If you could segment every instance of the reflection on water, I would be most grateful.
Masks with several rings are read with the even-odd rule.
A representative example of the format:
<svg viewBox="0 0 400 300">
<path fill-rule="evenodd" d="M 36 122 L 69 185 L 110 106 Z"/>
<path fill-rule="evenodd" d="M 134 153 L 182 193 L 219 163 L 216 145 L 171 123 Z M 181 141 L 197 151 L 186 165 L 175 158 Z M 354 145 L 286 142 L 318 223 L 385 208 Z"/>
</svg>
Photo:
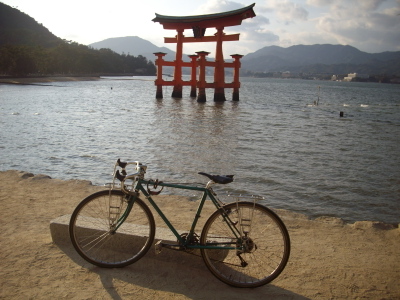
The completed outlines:
<svg viewBox="0 0 400 300">
<path fill-rule="evenodd" d="M 183 169 L 188 174 L 192 173 L 193 177 L 198 171 L 204 171 L 218 173 L 233 173 L 235 170 L 235 155 L 237 147 L 237 141 L 240 134 L 240 124 L 238 121 L 238 110 L 237 103 L 209 104 L 200 104 L 194 99 L 189 99 L 184 103 L 180 100 L 175 100 L 171 107 L 167 107 L 159 101 L 156 108 L 154 122 L 150 125 L 155 129 L 150 142 L 155 146 L 152 150 L 154 156 L 152 162 L 156 162 L 161 167 L 165 166 L 167 172 L 172 176 L 176 175 L 180 178 Z"/>
<path fill-rule="evenodd" d="M 165 181 L 182 182 L 205 182 L 204 178 L 196 173 L 201 171 L 217 174 L 235 174 L 236 181 L 225 188 L 243 192 L 264 195 L 269 206 L 302 212 L 314 217 L 320 215 L 333 215 L 349 220 L 377 220 L 391 222 L 399 222 L 400 178 L 400 156 L 398 151 L 400 143 L 400 87 L 395 85 L 289 80 L 271 80 L 243 78 L 239 102 L 215 103 L 211 100 L 201 104 L 188 97 L 178 100 L 167 97 L 170 93 L 167 89 L 163 100 L 156 100 L 154 82 L 150 80 L 115 80 L 107 79 L 95 82 L 63 82 L 53 86 L 21 86 L 1 85 L 0 136 L 0 170 L 19 169 L 63 179 L 75 178 L 90 180 L 97 185 L 109 182 L 114 162 L 119 157 L 125 160 L 140 160 L 148 164 L 148 177 Z M 311 105 L 317 98 L 320 89 L 320 101 L 318 106 Z M 212 99 L 212 91 L 207 89 L 208 99 Z M 344 117 L 339 116 L 340 111 L 344 111 Z M 226 90 L 228 100 L 231 91 Z"/>
</svg>

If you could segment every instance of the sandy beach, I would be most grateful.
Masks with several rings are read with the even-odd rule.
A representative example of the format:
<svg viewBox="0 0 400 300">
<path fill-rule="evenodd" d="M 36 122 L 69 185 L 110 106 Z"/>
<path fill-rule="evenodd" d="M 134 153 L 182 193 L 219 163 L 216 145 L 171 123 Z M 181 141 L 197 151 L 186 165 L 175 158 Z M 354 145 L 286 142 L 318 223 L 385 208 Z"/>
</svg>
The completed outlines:
<svg viewBox="0 0 400 300">
<path fill-rule="evenodd" d="M 241 289 L 230 287 L 219 281 L 209 272 L 199 257 L 180 252 L 171 257 L 168 249 L 163 250 L 159 255 L 155 255 L 153 249 L 140 261 L 123 269 L 103 269 L 90 265 L 77 255 L 68 241 L 63 244 L 53 243 L 49 226 L 52 220 L 63 215 L 71 214 L 77 204 L 85 197 L 102 188 L 85 181 L 52 179 L 45 175 L 35 174 L 14 170 L 0 172 L 0 198 L 3 214 L 0 220 L 3 230 L 0 240 L 1 249 L 0 260 L 0 299 L 7 299 L 285 299 L 400 299 L 400 230 L 398 226 L 368 221 L 346 224 L 339 219 L 328 217 L 311 220 L 304 216 L 286 211 L 278 211 L 288 228 L 292 245 L 291 257 L 286 268 L 278 278 L 268 285 L 254 289 Z M 192 217 L 197 204 L 178 197 L 159 196 L 160 207 L 178 228 L 185 228 Z M 157 218 L 158 227 L 166 227 Z M 212 211 L 212 207 L 207 207 L 208 212 Z"/>
</svg>

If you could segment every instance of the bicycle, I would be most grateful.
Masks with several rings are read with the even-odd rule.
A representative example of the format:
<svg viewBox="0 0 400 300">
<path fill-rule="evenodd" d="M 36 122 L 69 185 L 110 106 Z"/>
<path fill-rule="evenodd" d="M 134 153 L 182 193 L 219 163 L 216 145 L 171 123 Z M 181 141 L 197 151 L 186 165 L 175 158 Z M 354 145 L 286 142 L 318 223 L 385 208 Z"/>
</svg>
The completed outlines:
<svg viewBox="0 0 400 300">
<path fill-rule="evenodd" d="M 131 162 L 123 162 L 118 159 L 114 167 L 113 180 L 108 189 L 93 194 L 85 198 L 75 209 L 70 220 L 69 231 L 72 244 L 81 257 L 95 266 L 110 268 L 122 267 L 132 264 L 144 256 L 154 242 L 156 227 L 154 217 L 148 205 L 139 197 L 141 192 L 177 239 L 177 243 L 169 244 L 160 241 L 155 244 L 156 251 L 166 248 L 184 251 L 199 249 L 205 264 L 214 276 L 226 284 L 237 287 L 259 287 L 272 281 L 282 272 L 286 265 L 290 254 L 290 238 L 285 225 L 275 212 L 257 202 L 259 196 L 250 196 L 250 201 L 243 201 L 245 195 L 233 195 L 237 201 L 225 204 L 218 197 L 211 187 L 216 184 L 227 184 L 233 182 L 233 175 L 212 175 L 205 173 L 198 173 L 210 179 L 205 186 L 200 186 L 185 184 L 165 183 L 157 180 L 145 179 L 147 166 L 137 161 Z M 160 194 L 164 187 L 202 192 L 201 198 L 189 232 L 180 235 L 151 197 Z M 205 202 L 209 198 L 216 208 L 205 223 L 200 235 L 196 234 L 195 229 Z M 136 172 L 128 175 L 126 167 L 133 164 Z"/>
</svg>

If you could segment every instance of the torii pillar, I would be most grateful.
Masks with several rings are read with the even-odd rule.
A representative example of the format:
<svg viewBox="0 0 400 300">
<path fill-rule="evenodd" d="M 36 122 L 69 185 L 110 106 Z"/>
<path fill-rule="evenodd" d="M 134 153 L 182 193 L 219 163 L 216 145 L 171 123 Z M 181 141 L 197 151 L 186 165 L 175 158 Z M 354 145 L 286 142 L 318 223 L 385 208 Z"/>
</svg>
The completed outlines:
<svg viewBox="0 0 400 300">
<path fill-rule="evenodd" d="M 167 54 L 162 52 L 161 52 L 157 52 L 153 54 L 156 55 L 157 59 L 156 59 L 155 63 L 157 66 L 157 79 L 155 80 L 155 84 L 157 88 L 156 93 L 156 99 L 162 99 L 163 97 L 162 89 L 163 85 L 162 73 L 163 59 L 163 57 Z"/>
<path fill-rule="evenodd" d="M 225 77 L 224 60 L 222 46 L 223 39 L 224 33 L 223 31 L 224 27 L 219 27 L 215 29 L 217 29 L 216 38 L 216 51 L 215 60 L 214 83 L 215 84 L 214 91 L 214 101 L 225 101 L 225 94 L 224 90 L 225 84 Z"/>
<path fill-rule="evenodd" d="M 197 86 L 198 86 L 199 91 L 197 99 L 198 102 L 206 102 L 206 92 L 205 94 L 206 84 L 205 74 L 206 66 L 206 56 L 210 53 L 205 51 L 201 51 L 199 52 L 195 52 L 198 54 L 199 58 L 198 62 L 199 66 L 199 77 Z"/>
<path fill-rule="evenodd" d="M 197 58 L 200 56 L 196 55 L 189 55 L 189 56 L 191 59 L 191 79 L 190 84 L 191 82 L 191 88 L 190 97 L 195 98 L 197 95 L 196 89 L 197 85 L 196 77 L 197 63 Z"/>
<path fill-rule="evenodd" d="M 230 56 L 234 59 L 233 65 L 234 64 L 233 83 L 233 89 L 232 100 L 235 101 L 239 101 L 239 90 L 240 86 L 239 75 L 239 70 L 241 65 L 240 60 L 243 56 L 243 55 L 238 54 L 234 54 Z"/>
<path fill-rule="evenodd" d="M 182 88 L 183 84 L 182 79 L 182 68 L 183 62 L 182 58 L 183 54 L 183 29 L 178 29 L 177 32 L 176 41 L 177 39 L 176 56 L 174 72 L 174 83 L 172 95 L 173 98 L 182 98 Z"/>
</svg>

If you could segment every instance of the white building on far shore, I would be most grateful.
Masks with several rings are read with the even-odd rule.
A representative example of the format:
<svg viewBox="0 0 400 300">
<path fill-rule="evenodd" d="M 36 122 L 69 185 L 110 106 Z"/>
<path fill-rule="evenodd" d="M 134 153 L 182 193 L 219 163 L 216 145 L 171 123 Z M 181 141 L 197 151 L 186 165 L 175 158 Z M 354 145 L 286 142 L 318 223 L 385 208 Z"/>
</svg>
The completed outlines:
<svg viewBox="0 0 400 300">
<path fill-rule="evenodd" d="M 365 74 L 353 73 L 349 73 L 347 77 L 344 77 L 343 81 L 351 81 L 355 79 L 353 78 L 360 78 L 365 79 L 369 78 L 369 75 Z"/>
</svg>

